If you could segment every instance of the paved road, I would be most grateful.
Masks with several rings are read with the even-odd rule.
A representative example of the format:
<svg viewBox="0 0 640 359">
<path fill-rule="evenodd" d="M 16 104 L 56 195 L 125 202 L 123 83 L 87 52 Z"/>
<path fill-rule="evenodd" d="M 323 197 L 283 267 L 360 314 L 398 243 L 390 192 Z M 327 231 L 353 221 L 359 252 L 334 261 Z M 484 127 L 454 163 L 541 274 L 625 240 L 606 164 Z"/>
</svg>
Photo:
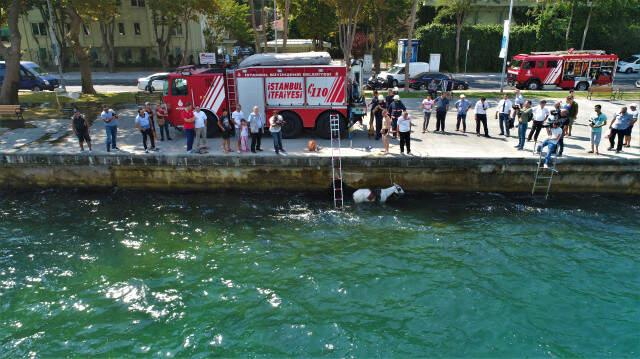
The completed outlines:
<svg viewBox="0 0 640 359">
<path fill-rule="evenodd" d="M 137 79 L 148 75 L 155 72 L 141 72 L 121 72 L 115 73 L 97 72 L 93 73 L 93 78 L 94 84 L 104 86 L 101 90 L 96 89 L 101 92 L 112 92 L 137 91 Z M 498 89 L 500 84 L 500 73 L 470 73 L 468 74 L 453 74 L 455 78 L 459 78 L 469 82 L 471 89 Z M 627 74 L 617 73 L 615 79 L 614 86 L 627 90 L 635 89 L 634 85 L 636 80 L 640 79 L 640 73 Z M 80 74 L 76 72 L 74 73 L 68 73 L 64 75 L 67 85 L 70 86 L 80 86 Z M 73 87 L 71 91 L 76 91 L 77 87 Z"/>
</svg>

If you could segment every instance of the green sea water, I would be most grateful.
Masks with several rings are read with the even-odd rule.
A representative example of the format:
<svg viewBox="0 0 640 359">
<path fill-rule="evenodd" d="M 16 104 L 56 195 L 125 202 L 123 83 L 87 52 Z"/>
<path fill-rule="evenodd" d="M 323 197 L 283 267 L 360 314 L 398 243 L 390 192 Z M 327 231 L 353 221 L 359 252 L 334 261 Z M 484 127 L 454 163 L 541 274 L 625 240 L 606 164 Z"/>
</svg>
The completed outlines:
<svg viewBox="0 0 640 359">
<path fill-rule="evenodd" d="M 366 358 L 445 357 L 536 358 L 540 357 L 631 358 L 640 357 L 640 198 L 597 195 L 556 195 L 546 202 L 523 195 L 476 194 L 411 195 L 387 205 L 352 206 L 341 212 L 332 211 L 326 198 L 292 194 L 169 194 L 124 192 L 104 193 L 47 191 L 23 193 L 0 193 L 0 357 L 34 357 L 349 357 Z"/>
</svg>

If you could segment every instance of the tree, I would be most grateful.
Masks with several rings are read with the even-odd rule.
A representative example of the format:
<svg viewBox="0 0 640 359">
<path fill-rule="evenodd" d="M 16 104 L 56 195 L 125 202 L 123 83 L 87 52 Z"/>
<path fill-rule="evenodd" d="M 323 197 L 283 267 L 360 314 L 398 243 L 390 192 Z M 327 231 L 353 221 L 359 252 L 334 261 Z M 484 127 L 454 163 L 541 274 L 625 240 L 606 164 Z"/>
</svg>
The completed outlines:
<svg viewBox="0 0 640 359">
<path fill-rule="evenodd" d="M 99 11 L 101 15 L 97 17 L 97 19 L 100 29 L 102 40 L 102 45 L 107 61 L 108 72 L 115 72 L 115 46 L 114 41 L 116 18 L 119 14 L 117 2 L 116 0 L 103 0 L 99 5 Z"/>
<path fill-rule="evenodd" d="M 583 32 L 581 44 L 580 49 L 583 50 L 584 48 L 585 43 L 590 24 L 591 19 L 594 6 L 595 0 L 588 2 L 588 4 L 589 10 L 585 25 Z"/>
<path fill-rule="evenodd" d="M 405 91 L 408 92 L 410 88 L 408 85 L 409 84 L 410 70 L 410 64 L 412 55 L 413 45 L 413 37 L 416 18 L 416 14 L 418 5 L 418 0 L 413 0 L 410 17 L 408 24 L 408 44 L 406 52 L 405 73 Z"/>
<path fill-rule="evenodd" d="M 2 5 L 0 9 L 0 24 L 7 24 L 9 29 L 10 35 L 9 39 L 10 43 L 7 45 L 0 42 L 0 56 L 5 59 L 5 71 L 4 80 L 0 92 L 0 104 L 18 104 L 18 97 L 21 41 L 21 36 L 18 26 L 18 21 L 22 8 L 21 0 L 1 0 L 0 5 Z"/>
<path fill-rule="evenodd" d="M 455 18 L 456 30 L 455 65 L 456 72 L 459 72 L 460 44 L 462 27 L 464 20 L 470 9 L 472 1 L 470 0 L 437 0 L 440 5 L 436 19 L 437 21 L 441 21 L 447 17 L 451 17 Z"/>
<path fill-rule="evenodd" d="M 256 54 L 257 53 L 263 52 L 261 51 L 260 40 L 260 36 L 261 32 L 258 30 L 258 26 L 256 18 L 256 11 L 255 4 L 254 0 L 249 0 L 250 14 L 251 22 L 254 35 L 255 47 Z"/>
<path fill-rule="evenodd" d="M 68 0 L 63 3 L 64 13 L 69 21 L 69 25 L 65 35 L 69 44 L 78 63 L 81 75 L 81 92 L 84 94 L 96 94 L 92 81 L 92 72 L 89 54 L 87 48 L 81 44 L 80 39 L 81 28 L 87 23 L 83 17 L 90 18 L 93 13 L 97 10 L 97 3 L 101 3 L 101 0 L 86 1 L 76 0 Z"/>
<path fill-rule="evenodd" d="M 180 7 L 176 0 L 156 0 L 148 2 L 150 8 L 155 41 L 158 49 L 158 55 L 162 65 L 165 69 L 170 66 L 168 57 L 170 41 L 178 24 L 178 15 L 180 11 Z"/>
<path fill-rule="evenodd" d="M 207 16 L 207 21 L 210 28 L 214 30 L 212 37 L 212 42 L 216 44 L 223 43 L 225 33 L 242 44 L 250 43 L 252 36 L 252 32 L 247 21 L 247 14 L 250 10 L 248 5 L 239 3 L 235 0 L 216 0 L 217 11 Z"/>
<path fill-rule="evenodd" d="M 283 16 L 283 39 L 282 37 L 283 45 L 283 49 L 287 49 L 287 42 L 289 34 L 289 19 L 291 7 L 291 0 L 281 0 L 283 4 L 284 11 Z"/>
<path fill-rule="evenodd" d="M 349 1 L 339 0 L 324 0 L 330 5 L 334 7 L 338 21 L 338 26 L 339 44 L 343 52 L 343 58 L 347 66 L 350 66 L 351 52 L 356 32 L 357 24 L 360 19 L 361 12 L 367 0 L 353 0 Z"/>
<path fill-rule="evenodd" d="M 393 39 L 399 39 L 403 27 L 398 25 L 403 22 L 402 19 L 406 18 L 406 13 L 397 9 L 409 9 L 410 5 L 409 0 L 369 0 L 365 9 L 365 17 L 368 23 L 372 24 L 373 34 L 373 39 L 372 43 L 373 47 L 373 51 L 374 71 L 379 72 L 384 45 Z"/>
<path fill-rule="evenodd" d="M 327 39 L 330 33 L 337 25 L 335 14 L 335 9 L 322 0 L 296 0 L 294 11 L 295 21 L 302 37 L 312 39 L 314 45 L 314 49 L 318 50 L 322 48 L 322 42 Z"/>
</svg>

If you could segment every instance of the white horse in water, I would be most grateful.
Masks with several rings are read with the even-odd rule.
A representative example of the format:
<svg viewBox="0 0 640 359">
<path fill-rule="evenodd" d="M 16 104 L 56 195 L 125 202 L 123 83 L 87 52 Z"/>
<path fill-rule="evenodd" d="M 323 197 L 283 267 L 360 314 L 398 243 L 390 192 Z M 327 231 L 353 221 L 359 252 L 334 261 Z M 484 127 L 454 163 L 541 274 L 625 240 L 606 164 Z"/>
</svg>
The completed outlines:
<svg viewBox="0 0 640 359">
<path fill-rule="evenodd" d="M 391 187 L 383 189 L 372 190 L 368 189 L 360 189 L 356 190 L 353 194 L 353 199 L 355 203 L 377 202 L 384 203 L 390 198 L 393 197 L 404 195 L 404 190 L 398 185 L 394 183 Z"/>
</svg>

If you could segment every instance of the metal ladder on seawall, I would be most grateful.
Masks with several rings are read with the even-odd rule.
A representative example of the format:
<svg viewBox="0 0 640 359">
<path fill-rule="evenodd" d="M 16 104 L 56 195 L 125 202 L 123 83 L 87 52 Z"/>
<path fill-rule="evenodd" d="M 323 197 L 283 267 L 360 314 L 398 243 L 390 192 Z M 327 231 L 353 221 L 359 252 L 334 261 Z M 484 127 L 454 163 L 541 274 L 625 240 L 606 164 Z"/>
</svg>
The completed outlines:
<svg viewBox="0 0 640 359">
<path fill-rule="evenodd" d="M 228 107 L 229 105 L 228 111 L 231 112 L 235 111 L 236 107 L 236 87 L 235 74 L 234 70 L 227 70 L 225 75 L 226 79 L 226 83 L 228 99 Z"/>
<path fill-rule="evenodd" d="M 340 115 L 334 113 L 329 116 L 331 147 L 332 180 L 333 195 L 334 207 L 337 209 L 341 209 L 344 205 L 342 176 L 341 153 L 340 126 Z"/>
<path fill-rule="evenodd" d="M 549 194 L 552 182 L 554 175 L 558 173 L 556 169 L 556 157 L 554 153 L 551 157 L 551 164 L 548 168 L 544 168 L 544 160 L 545 156 L 543 151 L 540 151 L 533 185 L 531 194 L 534 195 L 537 189 L 545 189 L 545 200 L 548 199 Z M 533 145 L 537 147 L 537 142 Z"/>
</svg>

